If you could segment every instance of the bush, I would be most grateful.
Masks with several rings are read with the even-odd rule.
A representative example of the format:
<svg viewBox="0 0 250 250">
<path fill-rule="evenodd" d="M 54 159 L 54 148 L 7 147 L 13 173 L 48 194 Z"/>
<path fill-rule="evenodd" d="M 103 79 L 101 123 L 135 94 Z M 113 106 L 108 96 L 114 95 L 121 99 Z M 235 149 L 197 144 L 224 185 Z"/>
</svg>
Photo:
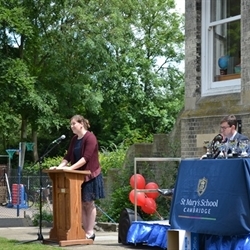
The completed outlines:
<svg viewBox="0 0 250 250">
<path fill-rule="evenodd" d="M 41 218 L 43 222 L 44 221 L 51 223 L 53 222 L 53 215 L 52 213 L 45 210 L 42 210 Z M 32 221 L 34 226 L 39 226 L 40 220 L 40 214 L 39 212 L 35 214 L 34 215 Z"/>
<path fill-rule="evenodd" d="M 119 222 L 120 212 L 125 208 L 129 208 L 134 210 L 134 204 L 131 203 L 129 199 L 129 194 L 132 189 L 129 182 L 130 178 L 134 173 L 133 165 L 131 163 L 131 166 L 124 169 L 119 170 L 112 181 L 112 190 L 111 198 L 100 202 L 103 208 L 110 217 L 117 222 Z M 142 174 L 146 178 L 146 183 L 150 182 L 154 182 L 158 184 L 159 188 L 173 188 L 175 183 L 175 176 L 177 171 L 178 163 L 174 162 L 167 162 L 155 165 L 151 163 L 146 162 L 138 166 L 137 172 Z M 144 213 L 140 207 L 137 207 L 137 210 L 143 220 L 158 220 L 163 218 L 168 220 L 171 204 L 171 199 L 158 195 L 160 196 L 155 200 L 157 205 L 156 213 L 150 214 Z M 99 219 L 102 221 L 109 221 L 105 215 L 101 215 Z"/>
<path fill-rule="evenodd" d="M 106 175 L 109 169 L 116 168 L 122 168 L 124 161 L 126 153 L 127 148 L 124 147 L 122 143 L 118 148 L 116 145 L 112 144 L 110 148 L 109 149 L 103 148 L 102 147 L 101 151 L 99 155 L 99 158 L 103 174 Z"/>
</svg>

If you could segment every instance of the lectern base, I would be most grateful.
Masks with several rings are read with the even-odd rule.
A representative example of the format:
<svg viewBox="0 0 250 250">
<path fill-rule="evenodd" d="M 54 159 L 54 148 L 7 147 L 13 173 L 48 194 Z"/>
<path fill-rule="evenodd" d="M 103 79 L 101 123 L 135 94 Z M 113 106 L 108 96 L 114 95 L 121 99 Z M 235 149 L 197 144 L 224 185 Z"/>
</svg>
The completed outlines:
<svg viewBox="0 0 250 250">
<path fill-rule="evenodd" d="M 87 245 L 93 244 L 93 239 L 86 239 L 86 234 L 82 227 L 82 221 L 85 221 L 82 217 L 81 186 L 83 182 L 85 175 L 89 175 L 90 171 L 71 170 L 63 169 L 56 170 L 43 170 L 48 173 L 52 181 L 53 191 L 53 227 L 50 231 L 48 239 L 43 241 L 45 244 L 53 241 L 61 246 L 78 245 L 84 244 Z"/>
<path fill-rule="evenodd" d="M 86 239 L 70 240 L 63 240 L 57 241 L 59 240 L 44 239 L 43 242 L 45 244 L 49 244 L 53 242 L 56 243 L 58 243 L 61 247 L 73 245 L 88 245 L 93 244 L 93 240 L 91 239 Z"/>
<path fill-rule="evenodd" d="M 93 244 L 93 240 L 91 239 L 82 239 L 80 240 L 63 240 L 59 241 L 59 246 L 63 246 L 76 245 L 84 244 L 86 245 Z"/>
</svg>

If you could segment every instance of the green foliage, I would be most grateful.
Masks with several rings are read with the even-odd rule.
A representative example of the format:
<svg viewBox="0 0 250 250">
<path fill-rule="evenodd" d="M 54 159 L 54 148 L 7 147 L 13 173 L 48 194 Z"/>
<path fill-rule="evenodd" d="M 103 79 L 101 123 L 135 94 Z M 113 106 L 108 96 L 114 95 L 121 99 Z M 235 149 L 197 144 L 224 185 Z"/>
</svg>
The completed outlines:
<svg viewBox="0 0 250 250">
<path fill-rule="evenodd" d="M 120 145 L 118 148 L 116 145 L 112 144 L 108 151 L 108 149 L 102 148 L 101 152 L 99 154 L 99 158 L 103 174 L 106 175 L 109 169 L 116 168 L 120 169 L 123 165 L 126 153 L 126 147 L 125 149 L 123 145 Z"/>
<path fill-rule="evenodd" d="M 57 166 L 60 164 L 63 158 L 63 156 L 57 156 L 59 157 L 55 157 L 49 158 L 51 157 L 46 158 L 43 164 L 44 169 L 49 169 L 50 167 Z"/>
<path fill-rule="evenodd" d="M 129 175 L 128 172 L 123 169 L 117 171 L 116 177 L 113 181 L 112 185 L 112 189 L 113 191 L 110 200 L 105 200 L 101 201 L 101 205 L 106 212 L 112 219 L 118 223 L 121 211 L 125 208 L 129 208 L 133 209 L 134 208 L 133 204 L 129 201 L 129 193 L 131 189 L 128 179 Z M 100 215 L 102 216 L 98 219 L 101 221 L 109 221 L 109 219 L 104 215 Z"/>
<path fill-rule="evenodd" d="M 122 144 L 118 146 L 113 144 L 107 149 L 103 149 L 99 155 L 103 173 L 109 181 L 111 195 L 107 199 L 99 200 L 96 202 L 108 216 L 102 213 L 98 210 L 97 219 L 99 221 L 110 221 L 110 218 L 118 223 L 121 211 L 125 208 L 129 208 L 134 210 L 134 206 L 129 199 L 129 194 L 132 189 L 130 185 L 129 181 L 134 172 L 133 164 L 129 165 L 124 168 L 124 162 L 127 150 L 127 148 Z M 176 176 L 178 168 L 178 163 L 174 162 L 163 162 L 159 163 L 149 162 L 140 162 L 137 167 L 137 172 L 143 175 L 146 180 L 146 183 L 151 182 L 155 182 L 161 188 L 173 188 L 175 184 Z M 144 213 L 139 206 L 138 208 L 138 212 L 144 220 L 155 220 L 163 218 L 168 219 L 171 205 L 171 200 L 160 195 L 156 200 L 157 208 L 157 212 L 151 215 Z M 63 157 L 53 157 L 51 158 L 46 158 L 43 166 L 45 169 L 60 163 Z M 43 211 L 43 220 L 52 221 L 51 215 Z M 25 166 L 25 171 L 28 173 L 34 173 L 34 166 L 31 167 Z M 177 146 L 176 142 L 170 142 L 174 154 Z M 34 222 L 35 224 L 39 218 L 36 214 L 34 218 Z"/>
<path fill-rule="evenodd" d="M 107 211 L 110 217 L 118 223 L 119 221 L 120 214 L 124 208 L 129 208 L 134 209 L 134 205 L 129 201 L 129 192 L 131 191 L 131 187 L 129 185 L 125 185 L 123 186 L 117 187 L 114 191 L 112 195 L 111 202 L 109 207 Z"/>
<path fill-rule="evenodd" d="M 90 0 L 87 5 L 84 0 L 60 1 L 36 1 L 32 0 L 21 2 L 11 0 L 1 1 L 0 8 L 0 71 L 1 99 L 5 101 L 1 104 L 0 118 L 2 141 L 2 150 L 13 142 L 32 140 L 35 144 L 48 141 L 54 138 L 55 133 L 69 131 L 66 128 L 69 117 L 76 113 L 82 114 L 90 120 L 92 130 L 96 135 L 102 147 L 107 148 L 113 143 L 118 146 L 123 142 L 127 146 L 140 141 L 150 141 L 154 133 L 167 133 L 172 129 L 179 112 L 183 108 L 184 92 L 184 79 L 183 72 L 179 70 L 179 64 L 184 58 L 184 44 L 183 17 L 174 12 L 174 1 L 150 0 L 138 1 L 134 0 L 128 1 L 100 1 Z M 15 122 L 9 126 L 5 120 L 6 116 Z M 37 144 L 34 151 L 34 160 L 38 159 Z M 20 130 L 20 135 L 15 132 Z"/>
<path fill-rule="evenodd" d="M 24 166 L 23 170 L 23 174 L 26 175 L 37 173 L 38 174 L 40 169 L 40 165 L 42 168 L 43 169 L 48 169 L 53 166 L 58 166 L 62 160 L 62 156 L 57 156 L 59 157 L 51 157 L 45 158 L 41 165 L 39 163 L 35 164 L 35 165 L 32 163 L 26 163 Z"/>
<path fill-rule="evenodd" d="M 130 202 L 129 198 L 129 194 L 132 189 L 130 185 L 129 181 L 131 177 L 134 173 L 133 165 L 129 166 L 126 166 L 126 169 L 122 168 L 118 164 L 114 170 L 109 169 L 107 173 L 109 180 L 112 180 L 110 185 L 112 185 L 112 192 L 110 198 L 102 200 L 100 204 L 105 212 L 114 220 L 118 223 L 121 211 L 125 208 L 130 208 L 134 211 L 134 205 Z M 143 175 L 147 183 L 152 182 L 156 183 L 160 188 L 174 188 L 178 166 L 178 162 L 139 162 L 137 168 L 137 172 Z M 139 206 L 137 209 L 138 212 L 144 220 L 155 220 L 163 218 L 168 220 L 171 204 L 171 199 L 163 197 L 159 195 L 159 196 L 156 200 L 157 209 L 156 213 L 150 215 L 143 212 Z M 109 221 L 106 215 L 102 215 L 97 219 L 104 221 Z"/>
<path fill-rule="evenodd" d="M 50 223 L 53 222 L 53 215 L 52 213 L 45 210 L 42 210 L 42 221 L 45 221 Z M 41 214 L 37 213 L 33 215 L 32 221 L 34 226 L 38 226 L 40 221 L 40 215 Z"/>
</svg>

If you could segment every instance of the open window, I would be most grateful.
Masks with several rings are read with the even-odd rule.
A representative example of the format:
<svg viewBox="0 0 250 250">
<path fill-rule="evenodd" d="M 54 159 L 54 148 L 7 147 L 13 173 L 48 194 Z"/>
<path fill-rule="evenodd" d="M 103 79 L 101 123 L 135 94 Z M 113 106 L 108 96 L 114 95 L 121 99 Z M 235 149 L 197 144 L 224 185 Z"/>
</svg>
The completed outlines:
<svg viewBox="0 0 250 250">
<path fill-rule="evenodd" d="M 229 0 L 203 0 L 202 3 L 202 75 L 202 96 L 240 92 L 241 62 L 241 17 L 240 13 L 241 5 L 241 1 Z"/>
</svg>

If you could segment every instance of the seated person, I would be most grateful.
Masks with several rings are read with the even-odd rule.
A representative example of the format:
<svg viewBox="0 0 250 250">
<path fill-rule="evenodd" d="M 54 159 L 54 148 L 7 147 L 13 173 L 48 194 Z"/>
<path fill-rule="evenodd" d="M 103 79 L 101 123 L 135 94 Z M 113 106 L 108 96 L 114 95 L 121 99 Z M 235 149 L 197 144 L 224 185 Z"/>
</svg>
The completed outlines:
<svg viewBox="0 0 250 250">
<path fill-rule="evenodd" d="M 238 142 L 242 140 L 249 140 L 247 136 L 244 135 L 237 132 L 237 127 L 238 123 L 236 117 L 233 115 L 228 115 L 223 118 L 220 123 L 220 134 L 215 137 L 212 144 L 214 143 L 214 140 L 218 140 L 220 142 L 226 143 L 230 141 L 235 140 Z M 211 158 L 217 158 L 220 152 L 214 152 L 215 150 L 213 147 L 213 157 Z M 207 154 L 206 154 L 202 156 L 201 159 L 203 159 L 207 157 Z M 232 153 L 230 148 L 229 150 L 228 148 L 227 154 L 228 154 Z M 242 153 L 239 151 L 235 152 L 238 153 Z"/>
<path fill-rule="evenodd" d="M 220 128 L 221 134 L 223 137 L 224 141 L 233 140 L 249 140 L 247 136 L 243 135 L 238 132 L 237 131 L 237 127 L 238 123 L 236 118 L 234 115 L 230 115 L 223 118 L 220 123 Z"/>
</svg>

